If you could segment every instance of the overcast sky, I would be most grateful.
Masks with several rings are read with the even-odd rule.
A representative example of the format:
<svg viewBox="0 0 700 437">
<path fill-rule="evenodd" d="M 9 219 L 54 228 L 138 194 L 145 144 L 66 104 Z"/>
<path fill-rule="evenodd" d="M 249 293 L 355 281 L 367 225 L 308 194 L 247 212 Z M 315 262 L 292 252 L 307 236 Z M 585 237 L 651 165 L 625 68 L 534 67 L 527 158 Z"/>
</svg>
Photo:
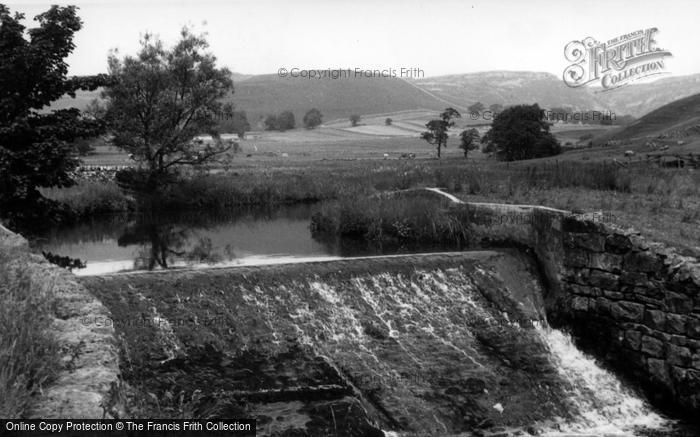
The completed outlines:
<svg viewBox="0 0 700 437">
<path fill-rule="evenodd" d="M 118 48 L 123 55 L 136 53 L 140 35 L 147 31 L 158 34 L 167 42 L 174 41 L 182 25 L 192 25 L 198 31 L 207 33 L 211 48 L 222 64 L 237 72 L 252 74 L 276 73 L 279 68 L 345 68 L 380 69 L 408 67 L 423 69 L 425 77 L 491 70 L 522 70 L 550 72 L 560 76 L 567 64 L 562 51 L 568 42 L 590 36 L 601 41 L 641 29 L 658 27 L 657 45 L 672 52 L 673 57 L 666 61 L 667 71 L 675 75 L 700 73 L 700 33 L 696 29 L 700 8 L 699 0 L 613 1 L 591 0 L 529 1 L 379 0 L 277 0 L 273 1 L 207 0 L 192 1 L 77 0 L 67 3 L 77 5 L 85 26 L 76 37 L 76 50 L 69 60 L 72 75 L 105 72 L 108 50 Z M 24 12 L 30 18 L 47 9 L 52 2 L 27 0 L 8 3 L 12 11 Z"/>
</svg>

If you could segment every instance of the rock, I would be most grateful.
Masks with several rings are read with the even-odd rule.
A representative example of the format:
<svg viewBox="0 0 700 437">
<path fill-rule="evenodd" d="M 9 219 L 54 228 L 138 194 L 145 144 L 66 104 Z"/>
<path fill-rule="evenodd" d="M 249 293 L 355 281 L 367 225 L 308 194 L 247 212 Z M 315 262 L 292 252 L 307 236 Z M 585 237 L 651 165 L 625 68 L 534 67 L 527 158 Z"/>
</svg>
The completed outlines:
<svg viewBox="0 0 700 437">
<path fill-rule="evenodd" d="M 690 337 L 700 339 L 700 318 L 694 317 L 688 317 L 687 319 L 686 334 Z"/>
<path fill-rule="evenodd" d="M 565 283 L 564 288 L 565 292 L 570 294 L 582 296 L 596 296 L 599 294 L 595 288 L 587 286 L 582 286 L 577 284 Z"/>
<path fill-rule="evenodd" d="M 617 254 L 623 254 L 629 251 L 632 247 L 632 242 L 628 236 L 621 234 L 615 233 L 606 237 L 605 246 L 605 250 Z"/>
<path fill-rule="evenodd" d="M 602 227 L 597 223 L 591 220 L 583 220 L 577 217 L 573 216 L 568 216 L 563 218 L 562 223 L 562 229 L 564 232 L 581 233 L 593 233 L 601 231 Z"/>
<path fill-rule="evenodd" d="M 621 319 L 638 322 L 642 321 L 644 314 L 644 306 L 636 303 L 622 301 L 624 302 L 615 302 L 610 305 L 611 315 L 616 319 Z"/>
<path fill-rule="evenodd" d="M 687 317 L 680 315 L 670 313 L 666 315 L 666 331 L 672 334 L 685 334 L 686 330 L 685 328 L 686 322 Z"/>
<path fill-rule="evenodd" d="M 565 269 L 564 276 L 564 280 L 571 283 L 580 284 L 587 284 L 590 274 L 590 270 L 587 268 L 569 268 Z"/>
<path fill-rule="evenodd" d="M 644 324 L 650 328 L 657 330 L 664 330 L 666 321 L 666 313 L 659 310 L 647 310 L 645 313 Z"/>
<path fill-rule="evenodd" d="M 625 343 L 630 349 L 635 350 L 639 350 L 641 347 L 641 341 L 642 335 L 640 332 L 633 330 L 627 330 L 625 333 Z"/>
<path fill-rule="evenodd" d="M 574 311 L 587 311 L 589 307 L 589 299 L 585 297 L 582 297 L 576 296 L 572 299 L 571 304 L 571 306 Z"/>
<path fill-rule="evenodd" d="M 620 275 L 619 279 L 620 283 L 639 286 L 639 285 L 643 285 L 647 283 L 648 279 L 646 274 L 644 273 L 627 271 L 623 271 Z"/>
<path fill-rule="evenodd" d="M 665 297 L 664 302 L 666 309 L 669 311 L 680 314 L 686 314 L 691 312 L 693 308 L 693 304 L 692 299 L 685 295 L 677 293 L 668 292 Z"/>
<path fill-rule="evenodd" d="M 639 272 L 659 272 L 663 267 L 663 263 L 655 254 L 648 251 L 641 252 L 631 252 L 624 256 L 624 269 Z"/>
<path fill-rule="evenodd" d="M 615 291 L 619 290 L 619 286 L 618 277 L 614 274 L 597 270 L 592 270 L 590 273 L 589 282 L 592 286 Z"/>
<path fill-rule="evenodd" d="M 667 387 L 671 387 L 671 380 L 666 365 L 665 361 L 659 359 L 649 358 L 647 362 L 647 367 L 650 375 L 652 379 L 661 384 Z"/>
<path fill-rule="evenodd" d="M 564 265 L 570 267 L 588 267 L 590 262 L 589 259 L 589 252 L 575 249 L 565 250 L 564 257 Z"/>
<path fill-rule="evenodd" d="M 620 292 L 616 291 L 603 290 L 602 293 L 604 297 L 614 300 L 620 300 L 624 298 L 624 294 Z"/>
<path fill-rule="evenodd" d="M 589 260 L 589 266 L 596 269 L 603 270 L 615 273 L 620 273 L 621 269 L 622 261 L 622 257 L 618 255 L 606 253 L 595 253 L 590 255 Z"/>
<path fill-rule="evenodd" d="M 567 247 L 584 249 L 596 252 L 603 252 L 605 249 L 605 238 L 602 234 L 592 233 L 569 233 L 564 235 L 564 243 Z"/>
<path fill-rule="evenodd" d="M 700 370 L 700 353 L 695 353 L 697 354 L 693 354 L 691 360 L 691 366 L 696 369 Z"/>
<path fill-rule="evenodd" d="M 688 348 L 684 347 L 677 346 L 672 344 L 667 344 L 667 355 L 668 363 L 672 365 L 685 366 L 689 366 L 692 361 L 690 350 Z"/>
<path fill-rule="evenodd" d="M 650 356 L 660 358 L 664 356 L 664 347 L 663 342 L 655 338 L 646 335 L 642 337 L 641 351 L 646 354 Z"/>
</svg>

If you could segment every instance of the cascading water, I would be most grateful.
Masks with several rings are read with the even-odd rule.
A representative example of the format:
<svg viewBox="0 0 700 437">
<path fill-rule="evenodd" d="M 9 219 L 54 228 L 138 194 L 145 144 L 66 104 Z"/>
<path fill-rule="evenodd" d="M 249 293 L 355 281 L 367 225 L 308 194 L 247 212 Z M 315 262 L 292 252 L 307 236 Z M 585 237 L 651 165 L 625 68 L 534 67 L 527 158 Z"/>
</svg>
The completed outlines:
<svg viewBox="0 0 700 437">
<path fill-rule="evenodd" d="M 140 313 L 171 323 L 119 328 L 129 365 L 125 372 L 131 383 L 161 399 L 197 398 L 206 400 L 207 411 L 227 411 L 231 399 L 249 399 L 243 407 L 247 416 L 272 418 L 259 427 L 257 435 L 274 435 L 282 430 L 300 430 L 314 436 L 345 429 L 340 435 L 366 435 L 373 426 L 404 436 L 425 435 L 500 435 L 597 436 L 676 435 L 666 430 L 673 424 L 659 415 L 616 378 L 574 347 L 568 335 L 545 325 L 540 284 L 530 259 L 510 253 L 484 252 L 480 254 L 414 257 L 408 265 L 403 257 L 323 263 L 309 267 L 282 266 L 196 272 L 173 276 L 162 274 L 115 276 L 84 281 L 119 316 Z M 203 410 L 202 400 L 192 410 Z M 202 352 L 202 344 L 213 345 Z M 214 316 L 217 323 L 205 323 Z"/>
<path fill-rule="evenodd" d="M 615 375 L 600 367 L 596 361 L 576 348 L 570 335 L 546 325 L 537 323 L 536 328 L 551 352 L 552 359 L 555 363 L 559 373 L 569 386 L 567 391 L 571 405 L 575 409 L 574 420 L 566 421 L 562 420 L 545 430 L 544 436 L 630 436 L 643 435 L 651 430 L 671 432 L 672 422 L 655 412 L 650 405 L 622 383 Z"/>
</svg>

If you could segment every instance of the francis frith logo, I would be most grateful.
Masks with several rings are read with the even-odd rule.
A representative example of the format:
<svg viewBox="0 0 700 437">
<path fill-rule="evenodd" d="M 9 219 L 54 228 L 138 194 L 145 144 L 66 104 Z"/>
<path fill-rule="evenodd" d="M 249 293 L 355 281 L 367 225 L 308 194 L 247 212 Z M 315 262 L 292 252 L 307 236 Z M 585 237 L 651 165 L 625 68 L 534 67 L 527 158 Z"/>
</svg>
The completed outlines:
<svg viewBox="0 0 700 437">
<path fill-rule="evenodd" d="M 622 35 L 604 42 L 600 42 L 591 37 L 580 40 L 572 41 L 565 46 L 565 57 L 571 64 L 564 70 L 563 77 L 564 82 L 570 87 L 599 84 L 605 91 L 621 87 L 642 78 L 665 73 L 664 57 L 673 55 L 668 51 L 657 46 L 655 38 L 658 28 L 649 28 Z"/>
</svg>

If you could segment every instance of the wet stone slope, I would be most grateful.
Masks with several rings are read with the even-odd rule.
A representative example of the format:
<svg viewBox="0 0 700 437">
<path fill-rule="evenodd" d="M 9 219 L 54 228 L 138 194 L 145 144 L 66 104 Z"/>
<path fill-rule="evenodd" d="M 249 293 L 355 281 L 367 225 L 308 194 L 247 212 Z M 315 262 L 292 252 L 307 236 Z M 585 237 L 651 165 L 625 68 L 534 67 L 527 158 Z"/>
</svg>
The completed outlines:
<svg viewBox="0 0 700 437">
<path fill-rule="evenodd" d="M 498 432 L 503 427 L 524 426 L 574 414 L 577 408 L 567 398 L 565 385 L 532 321 L 541 320 L 542 292 L 530 259 L 511 252 L 473 252 L 469 253 L 387 257 L 287 265 L 88 277 L 80 280 L 110 309 L 114 320 L 89 320 L 85 323 L 113 323 L 120 341 L 122 386 L 113 393 L 110 411 L 120 417 L 256 417 L 259 435 L 383 435 L 380 429 L 419 435 Z"/>
</svg>

